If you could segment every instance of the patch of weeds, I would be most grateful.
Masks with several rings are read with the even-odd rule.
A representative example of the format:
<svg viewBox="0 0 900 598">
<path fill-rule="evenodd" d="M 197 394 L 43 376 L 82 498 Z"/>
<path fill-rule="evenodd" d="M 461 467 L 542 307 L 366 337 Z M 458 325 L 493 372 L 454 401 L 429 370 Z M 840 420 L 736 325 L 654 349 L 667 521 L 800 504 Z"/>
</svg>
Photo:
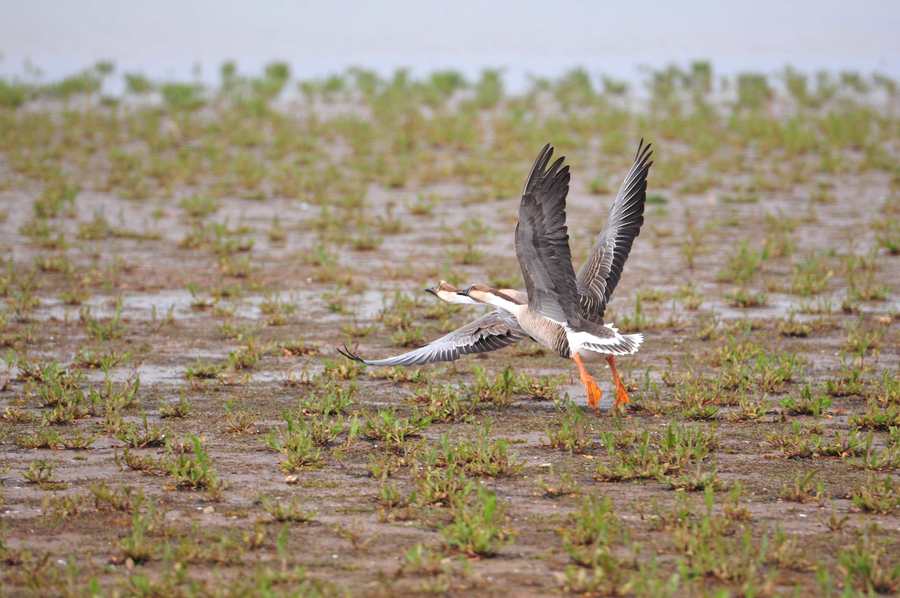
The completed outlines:
<svg viewBox="0 0 900 598">
<path fill-rule="evenodd" d="M 169 469 L 168 464 L 163 460 L 154 458 L 148 455 L 143 455 L 133 452 L 129 448 L 125 448 L 120 459 L 118 452 L 115 457 L 117 465 L 121 467 L 123 462 L 126 467 L 133 470 L 142 472 L 148 475 L 165 475 Z"/>
<path fill-rule="evenodd" d="M 166 437 L 166 431 L 155 424 L 149 424 L 146 414 L 142 419 L 143 426 L 139 426 L 133 422 L 123 422 L 115 433 L 115 437 L 131 448 L 141 448 L 156 447 L 164 445 Z"/>
<path fill-rule="evenodd" d="M 220 208 L 220 204 L 218 200 L 212 197 L 197 195 L 193 195 L 182 199 L 179 203 L 179 205 L 186 215 L 195 219 L 202 219 L 217 212 Z"/>
<path fill-rule="evenodd" d="M 595 478 L 606 481 L 621 481 L 637 479 L 659 478 L 669 473 L 677 471 L 690 464 L 702 462 L 718 444 L 715 432 L 708 432 L 699 427 L 693 427 L 674 423 L 668 425 L 661 435 L 654 440 L 649 431 L 645 431 L 635 443 L 626 451 L 618 451 L 614 438 L 607 434 L 603 441 L 612 464 L 600 464 L 595 473 Z"/>
<path fill-rule="evenodd" d="M 38 485 L 43 489 L 51 490 L 64 488 L 66 486 L 61 482 L 53 481 L 54 464 L 48 460 L 42 459 L 38 459 L 31 462 L 26 470 L 23 474 L 23 477 L 28 483 Z"/>
<path fill-rule="evenodd" d="M 267 324 L 271 326 L 282 325 L 287 324 L 287 318 L 296 313 L 297 304 L 280 300 L 278 297 L 273 295 L 265 298 L 260 305 L 260 310 L 262 314 L 267 316 Z"/>
<path fill-rule="evenodd" d="M 468 420 L 476 411 L 479 402 L 475 397 L 468 395 L 463 395 L 458 388 L 444 384 L 439 385 L 429 385 L 424 391 L 417 394 L 413 399 L 420 407 L 421 412 L 433 422 L 442 422 L 447 423 Z"/>
<path fill-rule="evenodd" d="M 581 409 L 573 401 L 566 401 L 563 407 L 563 413 L 557 417 L 555 427 L 547 430 L 548 443 L 551 447 L 568 451 L 572 453 L 584 452 L 592 445 L 593 441 L 591 437 L 593 433 L 593 428 L 590 422 Z"/>
<path fill-rule="evenodd" d="M 781 450 L 782 454 L 788 458 L 812 458 L 822 456 L 830 456 L 844 458 L 850 456 L 859 456 L 865 453 L 865 440 L 854 430 L 845 435 L 838 433 L 830 439 L 826 439 L 822 432 L 821 428 L 805 427 L 795 420 L 788 431 L 774 432 L 766 436 L 766 442 L 772 446 Z"/>
<path fill-rule="evenodd" d="M 795 264 L 791 282 L 791 293 L 806 297 L 817 294 L 823 291 L 827 286 L 828 281 L 833 277 L 834 273 L 826 261 L 824 257 L 817 255 L 812 255 Z"/>
<path fill-rule="evenodd" d="M 437 575 L 448 571 L 444 555 L 427 547 L 420 543 L 418 543 L 404 553 L 403 564 L 401 569 L 404 574 L 416 574 Z"/>
<path fill-rule="evenodd" d="M 547 481 L 542 477 L 538 479 L 538 484 L 543 496 L 547 498 L 555 498 L 572 495 L 579 493 L 579 487 L 573 476 L 569 473 L 563 472 L 556 481 Z"/>
<path fill-rule="evenodd" d="M 799 396 L 792 396 L 782 399 L 780 403 L 783 409 L 790 415 L 810 415 L 817 418 L 825 414 L 832 404 L 831 398 L 826 395 L 820 394 L 814 394 L 810 385 L 806 384 L 801 389 Z"/>
<path fill-rule="evenodd" d="M 477 365 L 473 369 L 475 380 L 471 390 L 472 394 L 476 397 L 479 402 L 490 403 L 499 406 L 505 406 L 511 404 L 513 396 L 529 392 L 532 386 L 530 377 L 526 375 L 517 375 L 509 366 L 491 379 L 486 370 Z"/>
<path fill-rule="evenodd" d="M 855 545 L 841 550 L 838 555 L 839 568 L 844 575 L 846 586 L 855 588 L 870 595 L 873 591 L 882 594 L 891 594 L 900 590 L 900 565 L 895 564 L 885 546 L 874 539 L 869 533 L 865 532 L 858 539 Z"/>
<path fill-rule="evenodd" d="M 630 314 L 627 313 L 618 318 L 617 321 L 622 332 L 630 333 L 642 330 L 648 330 L 653 328 L 655 323 L 652 318 L 644 313 L 643 308 L 643 301 L 639 294 L 635 299 L 634 308 Z"/>
<path fill-rule="evenodd" d="M 730 293 L 726 294 L 726 298 L 729 300 L 729 304 L 733 307 L 742 308 L 752 308 L 766 306 L 768 299 L 764 292 L 754 292 L 742 287 L 741 287 Z"/>
<path fill-rule="evenodd" d="M 42 502 L 42 513 L 56 522 L 60 522 L 77 515 L 85 509 L 86 495 L 82 494 L 66 494 L 59 496 L 52 496 L 46 497 Z"/>
<path fill-rule="evenodd" d="M 373 440 L 379 440 L 391 447 L 398 448 L 402 446 L 407 438 L 417 435 L 431 423 L 427 416 L 416 415 L 408 417 L 399 417 L 395 410 L 381 409 L 373 416 L 367 414 L 363 433 L 366 437 Z"/>
<path fill-rule="evenodd" d="M 300 399 L 298 405 L 300 412 L 306 415 L 317 415 L 332 416 L 346 414 L 353 403 L 353 398 L 358 388 L 354 382 L 347 386 L 333 382 L 327 381 L 315 385 L 312 394 Z"/>
<path fill-rule="evenodd" d="M 867 402 L 866 411 L 861 414 L 855 414 L 850 416 L 849 421 L 850 425 L 858 428 L 881 431 L 888 431 L 893 427 L 900 427 L 900 404 L 894 403 L 882 407 L 877 400 L 872 399 Z"/>
<path fill-rule="evenodd" d="M 781 336 L 796 338 L 806 338 L 812 333 L 812 327 L 810 324 L 802 322 L 796 319 L 793 311 L 788 318 L 779 323 L 778 329 Z"/>
<path fill-rule="evenodd" d="M 890 289 L 887 285 L 880 284 L 880 279 L 876 277 L 874 272 L 870 271 L 866 271 L 858 272 L 854 271 L 848 275 L 848 282 L 849 286 L 847 294 L 847 301 L 851 304 L 862 301 L 885 301 L 890 294 Z"/>
<path fill-rule="evenodd" d="M 325 379 L 329 379 L 334 381 L 341 380 L 356 380 L 366 369 L 365 364 L 347 360 L 336 361 L 332 360 L 325 360 L 324 369 L 322 375 Z"/>
<path fill-rule="evenodd" d="M 182 419 L 190 415 L 191 409 L 191 403 L 183 394 L 177 402 L 173 402 L 165 404 L 160 407 L 160 418 L 171 418 Z"/>
<path fill-rule="evenodd" d="M 869 353 L 880 347 L 881 342 L 883 335 L 883 331 L 879 329 L 866 329 L 860 322 L 850 328 L 845 346 L 845 350 L 852 355 L 862 358 Z"/>
<path fill-rule="evenodd" d="M 88 489 L 94 501 L 94 505 L 97 510 L 110 510 L 124 512 L 133 512 L 139 509 L 145 500 L 144 494 L 140 489 L 136 490 L 129 486 L 112 488 L 104 482 L 93 483 Z"/>
<path fill-rule="evenodd" d="M 862 375 L 864 370 L 860 367 L 845 364 L 836 377 L 825 380 L 825 387 L 827 394 L 833 397 L 841 397 L 857 395 L 864 395 L 866 390 L 866 385 Z"/>
<path fill-rule="evenodd" d="M 685 556 L 685 564 L 691 574 L 711 577 L 727 583 L 733 583 L 746 587 L 750 584 L 764 586 L 771 582 L 766 579 L 763 567 L 767 557 L 767 537 L 755 543 L 749 528 L 744 528 L 743 533 L 735 533 L 732 528 L 734 517 L 730 516 L 727 503 L 724 517 L 714 514 L 714 492 L 708 488 L 703 496 L 707 511 L 698 518 L 685 517 L 678 520 L 672 533 L 677 547 Z M 732 506 L 733 514 L 739 507 Z"/>
<path fill-rule="evenodd" d="M 245 346 L 230 352 L 227 358 L 228 366 L 233 371 L 254 369 L 262 357 L 265 350 L 256 342 L 254 338 L 249 338 Z"/>
<path fill-rule="evenodd" d="M 303 509 L 299 499 L 295 497 L 288 501 L 279 501 L 265 496 L 258 499 L 263 508 L 276 522 L 307 523 L 313 521 L 316 514 L 314 511 L 308 511 Z"/>
<path fill-rule="evenodd" d="M 716 469 L 706 470 L 699 465 L 692 471 L 675 476 L 668 476 L 663 479 L 670 489 L 678 491 L 692 492 L 705 491 L 708 487 L 718 490 L 724 488 L 724 484 L 718 477 Z"/>
<path fill-rule="evenodd" d="M 408 206 L 410 213 L 417 216 L 430 216 L 439 200 L 439 197 L 434 194 L 418 194 L 414 202 L 410 203 Z"/>
<path fill-rule="evenodd" d="M 232 434 L 242 434 L 252 432 L 255 428 L 255 417 L 253 413 L 244 409 L 236 407 L 235 400 L 231 399 L 226 401 L 224 406 L 225 410 L 225 430 Z"/>
<path fill-rule="evenodd" d="M 105 371 L 129 362 L 131 358 L 130 353 L 104 352 L 81 348 L 76 354 L 73 359 L 72 366 L 87 369 L 99 369 Z"/>
<path fill-rule="evenodd" d="M 588 496 L 583 500 L 578 510 L 569 517 L 570 524 L 561 530 L 565 550 L 574 561 L 583 566 L 599 566 L 613 557 L 612 552 L 612 545 L 622 543 L 625 539 L 625 527 L 615 513 L 611 499 L 607 497 Z"/>
<path fill-rule="evenodd" d="M 78 431 L 71 435 L 67 436 L 63 436 L 55 430 L 46 427 L 42 427 L 32 433 L 21 436 L 16 439 L 16 445 L 25 448 L 33 449 L 37 448 L 56 449 L 83 450 L 89 449 L 97 439 L 98 436 Z"/>
<path fill-rule="evenodd" d="M 765 250 L 752 250 L 746 241 L 742 241 L 737 247 L 735 251 L 726 258 L 726 266 L 718 273 L 718 280 L 725 282 L 743 285 L 751 281 L 767 257 Z"/>
<path fill-rule="evenodd" d="M 719 405 L 723 393 L 718 380 L 712 380 L 703 376 L 687 375 L 684 379 L 679 381 L 675 386 L 674 397 L 682 409 L 682 414 L 686 419 L 697 420 L 713 420 L 717 418 L 720 410 Z"/>
<path fill-rule="evenodd" d="M 783 485 L 779 495 L 781 499 L 793 502 L 803 503 L 810 502 L 816 502 L 823 503 L 825 496 L 824 483 L 820 480 L 816 479 L 817 473 L 815 469 L 810 471 L 796 475 L 790 484 Z"/>
<path fill-rule="evenodd" d="M 452 444 L 447 435 L 441 437 L 439 447 L 431 451 L 426 458 L 428 462 L 441 466 L 458 465 L 467 475 L 496 477 L 516 475 L 523 467 L 515 461 L 509 453 L 509 442 L 503 439 L 492 440 L 490 436 L 491 422 L 487 421 L 476 430 L 476 438 L 472 440 L 463 440 Z"/>
<path fill-rule="evenodd" d="M 135 563 L 143 563 L 153 558 L 155 551 L 154 543 L 146 536 L 158 526 L 155 505 L 148 500 L 146 512 L 142 513 L 137 509 L 132 516 L 132 524 L 128 535 L 120 543 L 124 557 Z"/>
<path fill-rule="evenodd" d="M 504 517 L 503 508 L 499 505 L 495 494 L 480 487 L 476 499 L 470 504 L 457 504 L 453 510 L 453 521 L 441 530 L 441 535 L 448 546 L 474 556 L 489 557 L 495 555 L 504 544 L 509 541 L 511 534 L 502 527 Z"/>
<path fill-rule="evenodd" d="M 104 320 L 97 319 L 92 316 L 90 307 L 86 306 L 81 307 L 80 318 L 86 329 L 89 336 L 95 340 L 104 342 L 121 338 L 125 331 L 125 326 L 122 320 L 122 308 L 123 306 L 121 297 L 117 299 L 112 317 Z"/>
<path fill-rule="evenodd" d="M 317 444 L 311 429 L 301 421 L 288 414 L 285 414 L 286 428 L 278 432 L 272 431 L 266 438 L 266 443 L 269 448 L 284 455 L 284 459 L 280 465 L 281 469 L 287 473 L 292 473 L 308 467 L 319 467 L 322 462 L 322 450 Z"/>
<path fill-rule="evenodd" d="M 416 490 L 412 500 L 423 505 L 436 505 L 450 506 L 456 504 L 464 504 L 474 489 L 476 484 L 465 475 L 461 468 L 454 465 L 444 467 L 427 467 L 416 472 Z"/>
<path fill-rule="evenodd" d="M 208 362 L 202 360 L 198 360 L 191 365 L 187 366 L 184 373 L 185 378 L 189 380 L 213 379 L 219 376 L 225 370 L 225 365 Z"/>
<path fill-rule="evenodd" d="M 384 480 L 396 473 L 402 468 L 407 465 L 407 458 L 403 455 L 399 455 L 390 451 L 382 451 L 370 456 L 368 461 L 367 468 L 371 476 L 377 479 Z"/>
<path fill-rule="evenodd" d="M 882 449 L 876 448 L 873 443 L 873 434 L 870 432 L 866 437 L 864 449 L 861 454 L 859 459 L 851 461 L 851 464 L 857 467 L 877 471 L 888 471 L 900 468 L 900 447 L 893 445 L 889 445 Z"/>
<path fill-rule="evenodd" d="M 171 459 L 168 468 L 169 473 L 175 480 L 177 487 L 195 490 L 205 490 L 212 496 L 216 496 L 224 487 L 224 483 L 219 479 L 206 450 L 203 446 L 200 439 L 197 435 L 192 434 L 188 438 L 191 448 L 190 452 L 180 452 Z"/>
</svg>

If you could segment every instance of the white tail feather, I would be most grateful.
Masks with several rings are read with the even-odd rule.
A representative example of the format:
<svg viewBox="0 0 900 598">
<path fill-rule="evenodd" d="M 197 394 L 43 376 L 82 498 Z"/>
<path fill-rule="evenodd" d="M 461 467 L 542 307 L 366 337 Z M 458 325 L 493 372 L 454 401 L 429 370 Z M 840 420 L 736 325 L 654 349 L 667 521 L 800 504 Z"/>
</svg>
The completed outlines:
<svg viewBox="0 0 900 598">
<path fill-rule="evenodd" d="M 601 337 L 582 331 L 575 331 L 566 326 L 567 337 L 569 344 L 570 352 L 577 353 L 584 350 L 597 353 L 616 355 L 627 355 L 637 353 L 644 339 L 642 333 L 623 335 L 611 324 L 604 325 L 615 334 L 609 337 Z"/>
</svg>

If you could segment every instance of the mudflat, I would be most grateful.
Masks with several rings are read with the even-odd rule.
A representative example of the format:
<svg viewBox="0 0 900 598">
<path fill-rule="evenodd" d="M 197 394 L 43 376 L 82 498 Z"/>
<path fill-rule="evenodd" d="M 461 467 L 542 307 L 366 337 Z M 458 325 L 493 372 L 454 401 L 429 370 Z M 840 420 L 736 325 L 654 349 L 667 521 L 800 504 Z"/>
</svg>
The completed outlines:
<svg viewBox="0 0 900 598">
<path fill-rule="evenodd" d="M 900 324 L 900 129 L 896 81 L 860 75 L 743 75 L 723 84 L 702 64 L 653 72 L 643 93 L 578 70 L 509 95 L 494 70 L 471 82 L 448 70 L 417 81 L 402 72 L 387 80 L 363 69 L 298 85 L 277 63 L 253 78 L 224 68 L 221 88 L 131 79 L 123 98 L 102 97 L 103 68 L 43 86 L 4 82 L 0 95 L 0 325 L 0 580 L 4 595 L 515 595 L 828 595 L 846 590 L 894 594 L 900 587 Z M 632 400 L 621 413 L 611 410 L 614 389 L 604 361 L 587 362 L 605 392 L 599 416 L 588 409 L 574 366 L 528 342 L 457 362 L 410 369 L 368 368 L 342 358 L 334 349 L 346 343 L 367 358 L 392 355 L 423 344 L 483 312 L 479 307 L 445 305 L 421 290 L 441 280 L 522 288 L 512 239 L 521 187 L 535 153 L 549 140 L 573 167 L 567 217 L 576 266 L 585 259 L 641 137 L 655 145 L 645 219 L 606 317 L 623 331 L 645 333 L 640 353 L 617 360 Z"/>
</svg>

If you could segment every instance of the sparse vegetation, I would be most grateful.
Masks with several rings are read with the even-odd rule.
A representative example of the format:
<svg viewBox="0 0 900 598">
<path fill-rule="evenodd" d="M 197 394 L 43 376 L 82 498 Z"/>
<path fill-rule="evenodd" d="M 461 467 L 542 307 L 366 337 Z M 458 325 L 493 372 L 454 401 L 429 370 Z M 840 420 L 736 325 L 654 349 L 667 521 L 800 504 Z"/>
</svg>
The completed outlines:
<svg viewBox="0 0 900 598">
<path fill-rule="evenodd" d="M 705 61 L 646 71 L 645 89 L 582 69 L 508 90 L 502 71 L 380 74 L 360 68 L 297 82 L 286 63 L 271 63 L 255 74 L 224 64 L 217 84 L 156 80 L 103 63 L 61 80 L 0 78 L 0 246 L 0 511 L 0 586 L 9 595 L 387 595 L 516 593 L 645 596 L 887 595 L 898 592 L 900 438 L 898 283 L 897 85 L 890 77 L 849 72 L 722 75 Z M 523 178 L 536 149 L 550 140 L 573 166 L 569 216 L 572 253 L 578 267 L 599 231 L 636 143 L 642 135 L 656 147 L 643 228 L 604 319 L 647 336 L 639 354 L 616 360 L 632 400 L 620 413 L 609 410 L 615 392 L 605 360 L 586 363 L 604 393 L 599 417 L 587 408 L 573 367 L 527 340 L 488 355 L 410 368 L 368 368 L 333 353 L 343 343 L 369 358 L 416 347 L 467 322 L 478 308 L 443 304 L 420 290 L 439 281 L 524 289 L 510 242 Z"/>
</svg>

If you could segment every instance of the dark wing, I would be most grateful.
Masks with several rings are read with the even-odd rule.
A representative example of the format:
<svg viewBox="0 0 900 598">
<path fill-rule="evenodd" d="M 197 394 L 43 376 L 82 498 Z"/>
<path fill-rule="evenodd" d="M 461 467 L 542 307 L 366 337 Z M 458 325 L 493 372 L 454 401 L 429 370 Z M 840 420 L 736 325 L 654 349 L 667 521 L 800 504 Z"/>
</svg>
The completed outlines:
<svg viewBox="0 0 900 598">
<path fill-rule="evenodd" d="M 571 259 L 566 222 L 566 199 L 570 177 L 568 166 L 563 166 L 564 158 L 559 158 L 548 167 L 554 149 L 548 144 L 541 151 L 527 180 L 521 201 L 515 239 L 516 252 L 526 286 L 530 309 L 560 323 L 578 319 L 578 299 L 575 275 Z"/>
<path fill-rule="evenodd" d="M 512 315 L 502 310 L 495 310 L 415 350 L 393 357 L 376 360 L 364 360 L 345 347 L 338 350 L 341 354 L 351 359 L 373 366 L 408 366 L 447 361 L 454 361 L 466 354 L 488 352 L 503 348 L 516 342 L 526 336 Z"/>
<path fill-rule="evenodd" d="M 588 259 L 578 272 L 577 284 L 580 295 L 581 313 L 588 320 L 601 323 L 605 309 L 620 278 L 623 267 L 642 225 L 646 195 L 647 177 L 652 158 L 651 144 L 644 146 L 642 138 L 632 166 L 610 208 L 608 219 Z"/>
</svg>

